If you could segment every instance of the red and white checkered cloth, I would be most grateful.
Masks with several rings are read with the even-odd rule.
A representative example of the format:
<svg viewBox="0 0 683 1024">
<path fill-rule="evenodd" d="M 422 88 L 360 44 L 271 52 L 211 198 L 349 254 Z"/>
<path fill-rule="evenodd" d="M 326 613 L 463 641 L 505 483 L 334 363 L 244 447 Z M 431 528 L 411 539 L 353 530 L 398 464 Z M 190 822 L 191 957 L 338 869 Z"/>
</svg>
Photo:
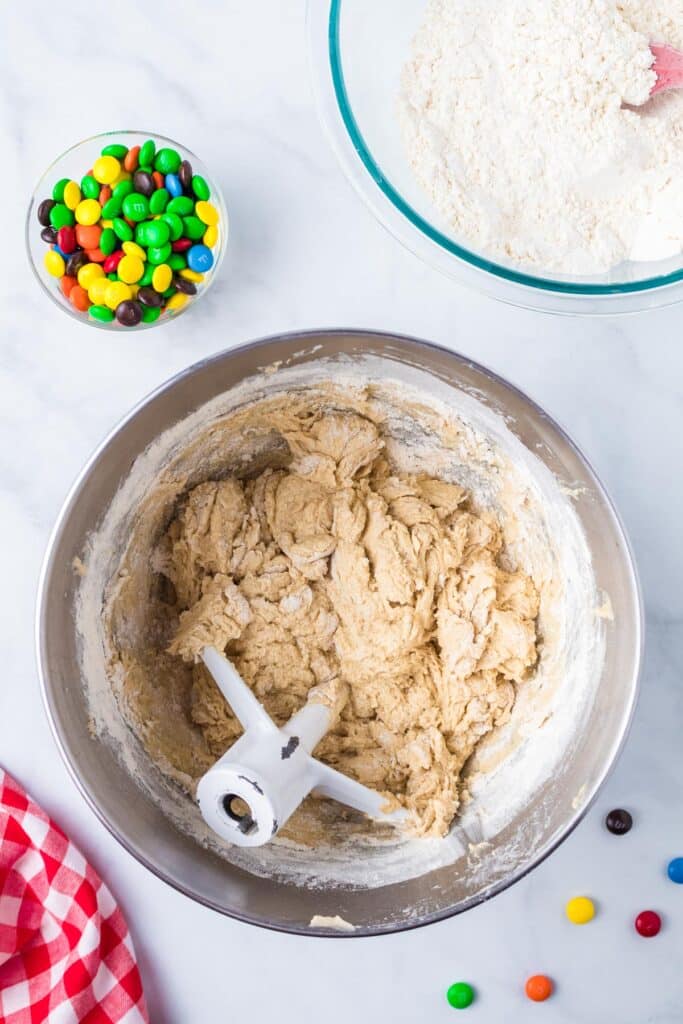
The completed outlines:
<svg viewBox="0 0 683 1024">
<path fill-rule="evenodd" d="M 149 1020 L 133 946 L 125 920 L 107 887 L 73 844 L 7 773 L 0 767 L 0 1024 L 147 1024 Z"/>
</svg>

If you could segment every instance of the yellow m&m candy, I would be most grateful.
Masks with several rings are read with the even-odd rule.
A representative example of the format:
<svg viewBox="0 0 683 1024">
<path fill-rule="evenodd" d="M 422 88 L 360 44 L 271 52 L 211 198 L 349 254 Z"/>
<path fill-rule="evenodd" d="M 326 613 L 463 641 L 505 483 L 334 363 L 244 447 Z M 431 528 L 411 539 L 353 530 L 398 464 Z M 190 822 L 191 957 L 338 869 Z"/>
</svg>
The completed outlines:
<svg viewBox="0 0 683 1024">
<path fill-rule="evenodd" d="M 63 200 L 64 204 L 70 209 L 75 211 L 82 198 L 81 194 L 81 190 L 77 182 L 71 180 L 66 185 L 64 189 Z"/>
<path fill-rule="evenodd" d="M 124 241 L 121 246 L 123 251 L 126 255 L 136 255 L 140 260 L 145 261 L 147 258 L 147 253 L 142 247 L 131 241 Z"/>
<path fill-rule="evenodd" d="M 62 277 L 65 271 L 65 262 L 62 256 L 54 250 L 50 249 L 44 254 L 44 265 L 49 274 L 55 277 Z"/>
<path fill-rule="evenodd" d="M 157 292 L 162 293 L 168 289 L 172 282 L 173 274 L 171 267 L 167 264 L 160 264 L 154 270 L 152 278 L 152 286 Z"/>
<path fill-rule="evenodd" d="M 104 277 L 104 272 L 102 266 L 96 263 L 88 263 L 80 268 L 77 275 L 78 284 L 88 292 L 95 279 Z"/>
<path fill-rule="evenodd" d="M 139 256 L 133 254 L 129 255 L 125 255 L 120 261 L 117 268 L 119 279 L 127 284 L 133 284 L 140 280 L 144 272 L 144 265 Z"/>
<path fill-rule="evenodd" d="M 121 172 L 121 165 L 119 160 L 112 156 L 108 155 L 104 155 L 99 157 L 93 164 L 93 177 L 101 184 L 110 184 L 116 180 Z"/>
<path fill-rule="evenodd" d="M 177 311 L 184 307 L 188 300 L 188 296 L 181 292 L 177 292 L 168 299 L 166 307 L 167 310 L 173 312 Z"/>
<path fill-rule="evenodd" d="M 595 907 L 593 902 L 589 897 L 582 896 L 572 898 L 568 901 L 565 907 L 565 912 L 568 919 L 575 924 L 582 925 L 591 921 L 595 915 Z"/>
<path fill-rule="evenodd" d="M 84 199 L 79 202 L 75 209 L 75 218 L 78 224 L 86 226 L 94 225 L 99 221 L 101 214 L 101 207 L 99 202 L 94 199 Z"/>
<path fill-rule="evenodd" d="M 121 281 L 110 281 L 104 295 L 105 303 L 110 309 L 115 310 L 120 303 L 131 298 L 132 295 L 130 287 L 125 283 Z"/>
<path fill-rule="evenodd" d="M 89 300 L 94 304 L 99 306 L 105 303 L 105 297 L 107 289 L 111 283 L 107 277 L 103 275 L 94 278 L 87 288 L 88 296 Z"/>
<path fill-rule="evenodd" d="M 195 211 L 196 216 L 204 223 L 208 225 L 215 225 L 218 223 L 219 217 L 218 211 L 211 203 L 201 200 L 196 203 Z"/>
<path fill-rule="evenodd" d="M 179 276 L 194 283 L 199 283 L 204 280 L 204 274 L 190 269 L 191 268 L 184 268 L 179 271 Z"/>
</svg>

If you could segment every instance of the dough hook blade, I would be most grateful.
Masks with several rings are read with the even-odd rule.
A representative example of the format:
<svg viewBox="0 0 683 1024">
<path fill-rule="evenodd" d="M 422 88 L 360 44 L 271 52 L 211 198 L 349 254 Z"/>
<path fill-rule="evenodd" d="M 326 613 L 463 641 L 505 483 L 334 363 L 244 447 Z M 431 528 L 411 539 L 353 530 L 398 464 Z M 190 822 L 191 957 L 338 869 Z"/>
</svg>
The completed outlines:
<svg viewBox="0 0 683 1024">
<path fill-rule="evenodd" d="M 385 811 L 386 798 L 315 759 L 311 752 L 332 725 L 333 711 L 327 704 L 312 698 L 281 729 L 276 725 L 231 663 L 213 647 L 207 645 L 202 652 L 202 660 L 244 729 L 244 733 L 200 780 L 197 789 L 197 798 L 204 821 L 222 838 L 236 845 L 247 847 L 263 846 L 273 838 L 308 794 L 314 791 L 384 822 L 399 824 L 408 818 L 406 810 Z"/>
</svg>

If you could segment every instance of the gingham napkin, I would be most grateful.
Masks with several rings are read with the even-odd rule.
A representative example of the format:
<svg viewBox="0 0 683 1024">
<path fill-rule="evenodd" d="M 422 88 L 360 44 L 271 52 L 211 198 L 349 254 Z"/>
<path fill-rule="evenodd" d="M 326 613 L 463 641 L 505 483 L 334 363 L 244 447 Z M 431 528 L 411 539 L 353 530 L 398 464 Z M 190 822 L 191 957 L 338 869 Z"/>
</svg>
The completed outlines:
<svg viewBox="0 0 683 1024">
<path fill-rule="evenodd" d="M 106 886 L 78 850 L 12 778 L 0 766 L 0 1024 L 145 1024 L 149 1021 L 131 937 L 122 914 Z"/>
</svg>

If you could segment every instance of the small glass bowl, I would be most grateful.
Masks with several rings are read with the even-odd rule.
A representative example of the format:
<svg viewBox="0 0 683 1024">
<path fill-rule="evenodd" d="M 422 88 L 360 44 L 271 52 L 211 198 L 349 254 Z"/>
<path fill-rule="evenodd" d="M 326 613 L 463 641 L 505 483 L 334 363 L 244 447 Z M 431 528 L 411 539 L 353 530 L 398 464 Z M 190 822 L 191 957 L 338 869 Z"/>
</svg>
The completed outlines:
<svg viewBox="0 0 683 1024">
<path fill-rule="evenodd" d="M 541 271 L 535 274 L 475 251 L 442 217 L 418 184 L 406 157 L 398 125 L 397 106 L 402 68 L 409 56 L 411 43 L 424 15 L 427 0 L 308 0 L 307 14 L 310 67 L 317 108 L 336 155 L 348 179 L 382 225 L 410 251 L 445 274 L 505 302 L 547 312 L 571 314 L 617 314 L 664 306 L 683 300 L 683 255 L 650 262 L 627 261 L 603 274 L 582 277 Z"/>
<path fill-rule="evenodd" d="M 98 328 L 123 332 L 155 327 L 177 317 L 193 307 L 209 289 L 216 277 L 225 253 L 228 234 L 228 216 L 221 190 L 200 159 L 191 151 L 177 142 L 157 133 L 132 130 L 104 132 L 87 138 L 71 147 L 51 163 L 38 182 L 29 203 L 25 231 L 26 245 L 30 264 L 37 280 L 50 299 L 73 318 Z M 42 227 L 37 218 L 37 209 L 42 200 L 51 198 L 54 184 L 62 178 L 70 178 L 79 182 L 100 155 L 102 148 L 109 144 L 120 143 L 130 148 L 152 138 L 158 149 L 163 146 L 173 148 L 192 164 L 193 173 L 204 177 L 211 191 L 210 201 L 219 211 L 218 240 L 212 251 L 215 259 L 212 268 L 198 286 L 196 294 L 188 297 L 189 301 L 178 310 L 164 311 L 154 322 L 141 322 L 133 327 L 126 327 L 115 321 L 101 322 L 76 309 L 62 293 L 59 284 L 59 279 L 49 274 L 44 265 L 44 256 L 50 245 L 41 238 Z"/>
</svg>

